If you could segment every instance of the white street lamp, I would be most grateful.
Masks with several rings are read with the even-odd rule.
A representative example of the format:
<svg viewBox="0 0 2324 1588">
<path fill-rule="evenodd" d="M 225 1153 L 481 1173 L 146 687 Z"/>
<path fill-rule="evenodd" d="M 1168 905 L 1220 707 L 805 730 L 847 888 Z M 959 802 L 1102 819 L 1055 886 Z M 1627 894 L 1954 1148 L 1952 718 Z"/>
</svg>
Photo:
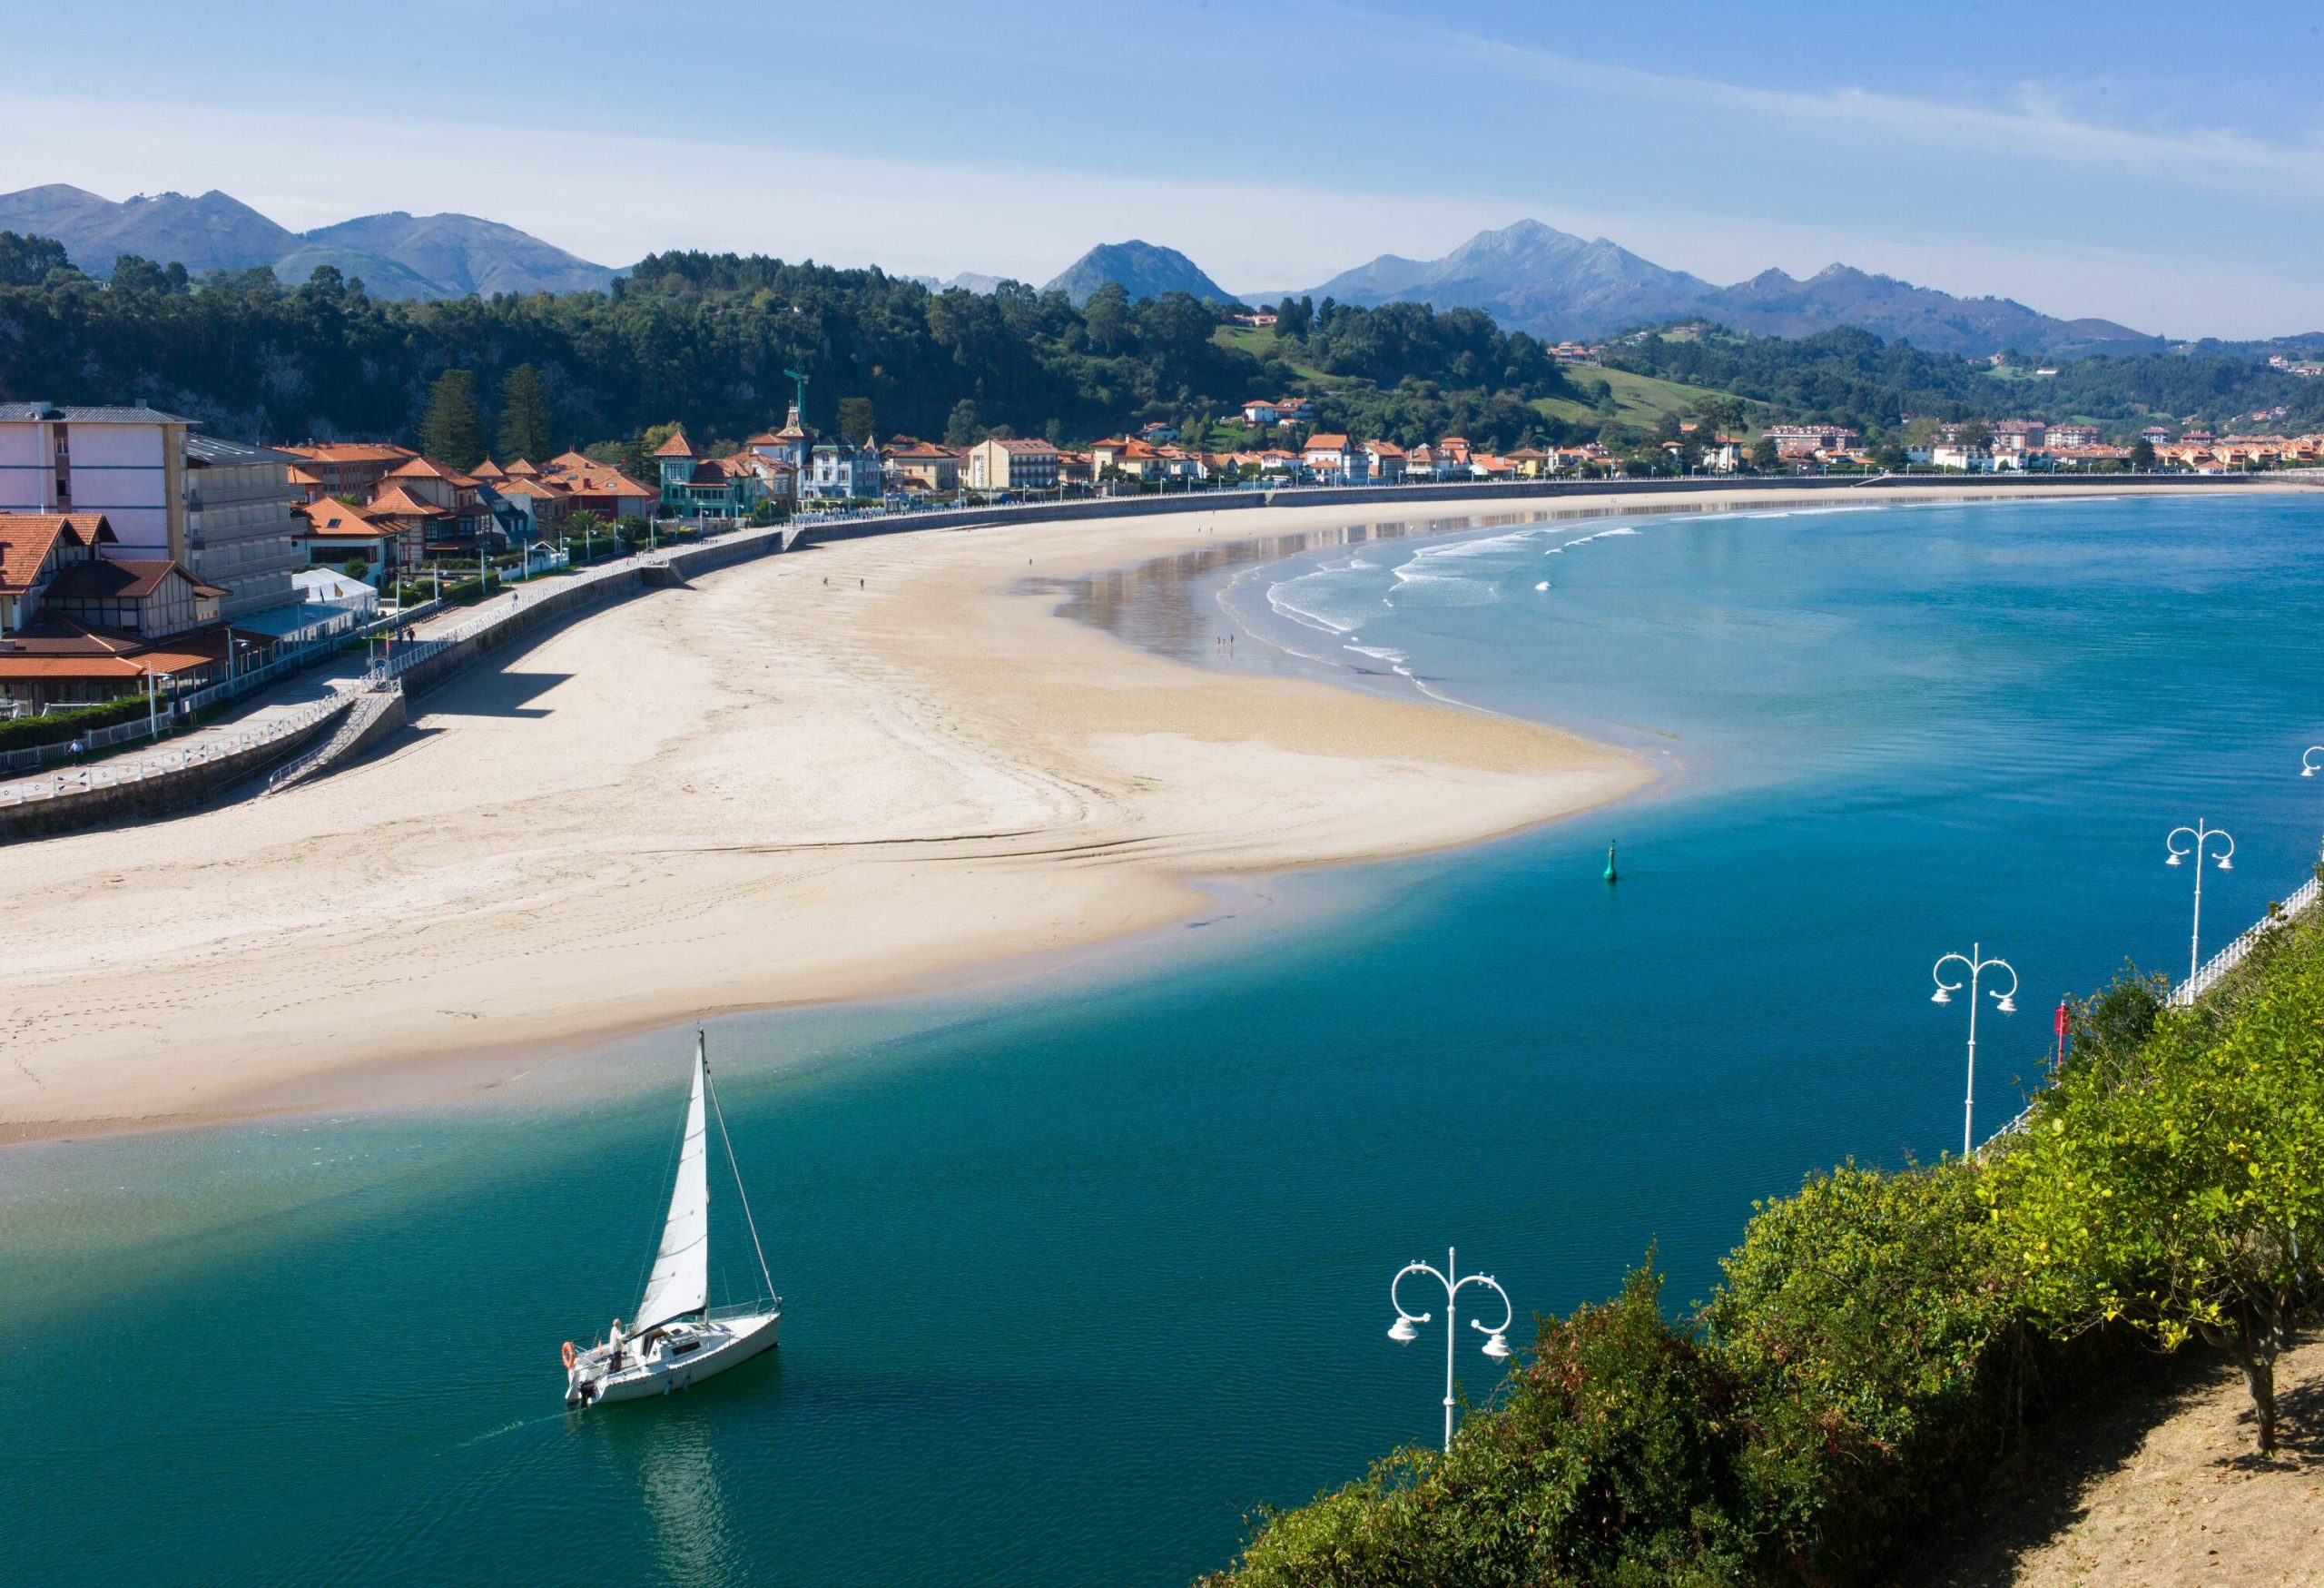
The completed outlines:
<svg viewBox="0 0 2324 1588">
<path fill-rule="evenodd" d="M 2319 762 L 2318 757 L 2324 756 L 2324 745 L 2312 745 L 2303 752 L 2300 774 L 2303 778 L 2315 776 L 2320 766 L 2324 766 L 2324 762 Z"/>
<path fill-rule="evenodd" d="M 1969 956 L 1952 952 L 1937 960 L 1932 972 L 1937 987 L 1930 1001 L 1942 1005 L 1951 1003 L 1950 994 L 1962 990 L 1963 983 L 1945 983 L 1942 972 L 1946 963 L 1958 961 L 1967 972 L 1971 1001 L 1967 1051 L 1967 1090 L 1965 1103 L 1963 1159 L 1970 1157 L 1974 1145 L 1974 1060 L 1979 981 L 1984 972 L 1990 969 L 2006 970 L 2011 979 L 2008 991 L 1987 993 L 1996 1000 L 1999 1013 L 2014 1013 L 2014 995 L 2018 989 L 2018 974 L 2004 960 L 1982 957 L 1981 944 L 1974 943 Z"/>
<path fill-rule="evenodd" d="M 1413 1325 L 1431 1322 L 1431 1313 L 1410 1314 L 1402 1306 L 1396 1293 L 1403 1277 L 1423 1272 L 1437 1279 L 1445 1287 L 1447 1354 L 1444 1411 L 1444 1445 L 1448 1452 L 1453 1431 L 1454 1398 L 1455 1303 L 1459 1290 L 1472 1284 L 1488 1287 L 1503 1301 L 1504 1316 L 1502 1325 L 1491 1327 L 1472 1317 L 1469 1327 L 1489 1336 L 1481 1351 L 1496 1363 L 1507 1360 L 1511 1353 L 1504 1336 L 1514 1317 L 1508 1296 L 1490 1275 L 1477 1274 L 1455 1279 L 1449 1277 L 1456 1270 L 1453 1249 L 1448 1248 L 1448 1264 L 1443 1272 L 1423 1262 L 1415 1261 L 1400 1269 L 1392 1281 L 1391 1297 L 1397 1317 L 1386 1334 L 1400 1345 L 1409 1344 L 1418 1336 Z"/>
<path fill-rule="evenodd" d="M 2173 830 L 2166 838 L 2167 865 L 2176 867 L 2191 855 L 2196 861 L 2190 972 L 2191 983 L 2200 968 L 2200 926 L 2202 882 L 2201 863 L 2206 854 L 2206 845 L 2214 838 L 2225 841 L 2226 848 L 2214 862 L 2220 870 L 2230 870 L 2235 841 L 2224 830 L 2210 829 L 2200 817 L 2197 824 L 2191 828 L 2183 825 Z M 2181 848 L 2177 841 L 2182 833 L 2192 841 L 2187 848 Z"/>
</svg>

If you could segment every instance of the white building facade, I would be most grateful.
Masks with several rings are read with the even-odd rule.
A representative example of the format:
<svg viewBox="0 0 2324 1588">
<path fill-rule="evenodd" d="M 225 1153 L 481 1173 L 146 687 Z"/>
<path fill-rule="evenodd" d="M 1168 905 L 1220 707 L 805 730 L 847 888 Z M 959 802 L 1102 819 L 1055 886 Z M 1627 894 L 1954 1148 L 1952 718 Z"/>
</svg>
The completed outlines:
<svg viewBox="0 0 2324 1588">
<path fill-rule="evenodd" d="M 875 446 L 857 448 L 841 439 L 816 442 L 809 452 L 807 466 L 798 475 L 798 489 L 802 499 L 827 501 L 881 498 L 883 490 L 883 468 Z"/>
<path fill-rule="evenodd" d="M 119 542 L 115 557 L 148 560 L 182 560 L 186 554 L 184 487 L 187 420 L 143 407 L 67 407 L 44 401 L 0 403 L 0 511 L 103 515 Z"/>
</svg>

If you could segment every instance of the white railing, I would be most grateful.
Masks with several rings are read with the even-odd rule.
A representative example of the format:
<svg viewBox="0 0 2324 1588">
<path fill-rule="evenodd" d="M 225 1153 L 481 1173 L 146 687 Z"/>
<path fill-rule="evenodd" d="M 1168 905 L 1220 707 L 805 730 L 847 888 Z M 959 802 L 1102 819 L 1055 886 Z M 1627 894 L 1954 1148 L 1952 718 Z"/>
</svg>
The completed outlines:
<svg viewBox="0 0 2324 1588">
<path fill-rule="evenodd" d="M 2164 1000 L 2164 1008 L 2182 1009 L 2191 1007 L 2250 954 L 2268 932 L 2315 908 L 2324 886 L 2313 876 L 2262 918 L 2201 964 L 2191 977 L 2173 987 Z M 1980 1153 L 1996 1142 L 2026 1129 L 2034 1107 L 2030 1105 L 1985 1139 L 1979 1149 Z"/>
<path fill-rule="evenodd" d="M 2164 1002 L 2167 1008 L 2187 1008 L 2245 959 L 2268 931 L 2305 912 L 2316 903 L 2319 893 L 2319 882 L 2312 877 L 2272 912 L 2205 962 L 2191 978 L 2173 988 Z"/>
<path fill-rule="evenodd" d="M 12 807 L 178 774 L 192 767 L 227 759 L 251 749 L 295 736 L 346 707 L 352 695 L 340 695 L 310 702 L 292 712 L 238 732 L 207 733 L 173 749 L 134 758 L 120 758 L 0 785 L 0 807 Z"/>
</svg>

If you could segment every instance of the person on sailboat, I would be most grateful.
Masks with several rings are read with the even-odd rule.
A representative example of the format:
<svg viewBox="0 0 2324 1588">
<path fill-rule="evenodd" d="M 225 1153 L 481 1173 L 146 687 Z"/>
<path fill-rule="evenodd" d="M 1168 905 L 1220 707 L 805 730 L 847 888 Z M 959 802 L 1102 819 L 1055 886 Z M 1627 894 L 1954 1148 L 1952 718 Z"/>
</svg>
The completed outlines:
<svg viewBox="0 0 2324 1588">
<path fill-rule="evenodd" d="M 623 1366 L 622 1350 L 623 1339 L 621 1320 L 617 1317 L 613 1320 L 608 1338 L 611 1355 L 611 1371 L 620 1372 Z"/>
</svg>

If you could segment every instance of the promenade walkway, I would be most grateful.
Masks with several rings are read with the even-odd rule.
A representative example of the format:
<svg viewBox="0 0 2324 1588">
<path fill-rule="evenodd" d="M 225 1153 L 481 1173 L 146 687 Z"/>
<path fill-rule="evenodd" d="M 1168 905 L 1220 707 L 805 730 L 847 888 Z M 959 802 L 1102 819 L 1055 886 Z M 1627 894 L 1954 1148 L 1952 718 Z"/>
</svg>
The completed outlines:
<svg viewBox="0 0 2324 1588">
<path fill-rule="evenodd" d="M 271 688 L 248 697 L 231 715 L 162 742 L 138 745 L 103 759 L 0 782 L 0 808 L 171 774 L 232 755 L 269 742 L 294 737 L 343 709 L 350 698 L 394 671 L 383 664 L 409 643 L 381 635 L 367 648 L 348 650 Z M 672 554 L 666 550 L 607 560 L 574 572 L 536 576 L 476 604 L 441 608 L 410 626 L 411 640 L 422 643 L 476 633 L 512 618 L 532 603 L 586 583 L 633 577 L 638 568 L 664 561 Z"/>
</svg>

